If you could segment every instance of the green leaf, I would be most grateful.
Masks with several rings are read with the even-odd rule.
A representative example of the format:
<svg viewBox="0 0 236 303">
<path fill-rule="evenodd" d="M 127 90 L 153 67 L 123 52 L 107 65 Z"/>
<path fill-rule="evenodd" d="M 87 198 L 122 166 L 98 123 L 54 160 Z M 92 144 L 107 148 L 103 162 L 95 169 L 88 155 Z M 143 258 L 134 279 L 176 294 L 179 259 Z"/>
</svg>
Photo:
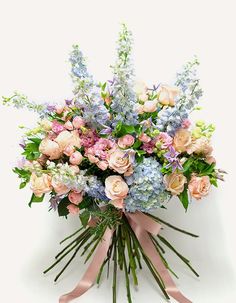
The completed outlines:
<svg viewBox="0 0 236 303">
<path fill-rule="evenodd" d="M 35 196 L 34 192 L 31 197 L 31 199 L 28 205 L 29 205 L 30 208 L 33 202 L 34 203 L 39 203 L 43 202 L 44 196 L 46 195 L 42 195 L 42 197 L 39 197 Z"/>
<path fill-rule="evenodd" d="M 83 211 L 80 215 L 80 219 L 82 224 L 84 228 L 86 228 L 90 217 L 90 214 L 88 210 Z"/>
<path fill-rule="evenodd" d="M 140 140 L 136 140 L 132 147 L 133 149 L 137 149 L 141 146 L 142 142 Z"/>
<path fill-rule="evenodd" d="M 93 204 L 93 200 L 92 198 L 88 196 L 84 196 L 83 200 L 82 201 L 79 205 L 80 210 L 81 209 L 83 209 L 87 208 Z"/>
<path fill-rule="evenodd" d="M 182 204 L 186 211 L 187 211 L 189 203 L 188 194 L 187 187 L 185 187 L 184 191 L 178 196 Z"/>
<path fill-rule="evenodd" d="M 40 144 L 42 140 L 41 138 L 36 137 L 32 137 L 27 139 L 38 145 L 40 145 Z"/>
<path fill-rule="evenodd" d="M 27 185 L 27 182 L 21 182 L 19 188 L 22 189 Z"/>
<path fill-rule="evenodd" d="M 59 202 L 58 207 L 58 212 L 59 216 L 63 216 L 67 217 L 68 213 L 69 215 L 69 210 L 67 208 L 68 205 L 71 204 L 68 198 L 69 197 L 66 197 L 64 198 Z"/>
</svg>

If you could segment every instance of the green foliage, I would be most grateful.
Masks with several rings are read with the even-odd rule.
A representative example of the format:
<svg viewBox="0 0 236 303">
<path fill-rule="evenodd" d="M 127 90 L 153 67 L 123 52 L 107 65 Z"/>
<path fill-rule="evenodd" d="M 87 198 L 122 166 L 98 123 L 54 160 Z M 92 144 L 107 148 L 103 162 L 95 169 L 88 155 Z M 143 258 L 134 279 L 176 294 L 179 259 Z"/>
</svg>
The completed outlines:
<svg viewBox="0 0 236 303">
<path fill-rule="evenodd" d="M 87 210 L 83 211 L 80 215 L 80 219 L 82 224 L 84 228 L 86 228 L 89 220 L 90 218 L 90 212 Z"/>
<path fill-rule="evenodd" d="M 67 198 L 69 197 L 66 197 L 64 198 L 59 202 L 58 207 L 58 212 L 59 216 L 63 216 L 67 218 L 68 213 L 69 215 L 69 209 L 68 211 L 67 207 L 70 203 L 69 199 Z"/>
<path fill-rule="evenodd" d="M 28 138 L 29 142 L 26 145 L 22 154 L 23 155 L 25 156 L 27 160 L 35 160 L 39 158 L 40 154 L 39 150 L 39 146 L 41 141 L 41 139 L 37 137 L 31 137 L 33 138 Z"/>
<path fill-rule="evenodd" d="M 184 191 L 178 196 L 182 204 L 186 211 L 187 211 L 189 203 L 188 194 L 187 186 L 185 186 Z"/>
<path fill-rule="evenodd" d="M 184 170 L 183 171 L 184 174 L 189 180 L 192 174 L 194 173 L 200 176 L 208 176 L 213 179 L 216 177 L 215 170 L 215 163 L 209 164 L 199 157 L 192 157 L 188 159 L 183 165 Z"/>
<path fill-rule="evenodd" d="M 28 207 L 31 207 L 33 203 L 39 203 L 43 202 L 44 198 L 45 195 L 43 195 L 40 197 L 35 196 L 34 193 L 33 193 L 31 197 L 31 199 L 28 205 L 30 206 Z"/>
<path fill-rule="evenodd" d="M 15 172 L 21 180 L 21 182 L 19 188 L 21 189 L 25 187 L 30 180 L 31 174 L 31 172 L 27 170 L 23 169 L 22 169 L 15 167 L 13 170 L 14 174 Z"/>
</svg>

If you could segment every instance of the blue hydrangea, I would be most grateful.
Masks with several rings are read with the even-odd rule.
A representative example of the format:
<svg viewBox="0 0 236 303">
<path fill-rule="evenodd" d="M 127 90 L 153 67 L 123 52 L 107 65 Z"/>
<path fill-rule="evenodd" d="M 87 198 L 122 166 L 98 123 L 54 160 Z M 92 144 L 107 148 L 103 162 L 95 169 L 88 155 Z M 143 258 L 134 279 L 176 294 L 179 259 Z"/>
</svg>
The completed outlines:
<svg viewBox="0 0 236 303">
<path fill-rule="evenodd" d="M 95 176 L 88 176 L 87 179 L 86 185 L 84 190 L 89 196 L 100 200 L 105 202 L 110 200 L 106 197 L 105 192 L 105 188 L 102 182 Z"/>
<path fill-rule="evenodd" d="M 72 79 L 74 83 L 75 105 L 83 110 L 83 117 L 88 124 L 95 128 L 100 129 L 110 124 L 109 116 L 110 118 L 109 112 L 106 107 L 100 95 L 98 85 L 94 82 L 93 78 L 89 73 L 86 66 L 84 57 L 82 53 L 77 45 L 75 45 L 71 54 L 70 57 L 72 75 Z"/>
<path fill-rule="evenodd" d="M 129 32 L 124 24 L 119 37 L 117 50 L 118 54 L 118 58 L 115 65 L 113 67 L 113 71 L 114 77 L 110 88 L 113 98 L 111 106 L 113 113 L 113 125 L 115 126 L 118 122 L 122 122 L 123 124 L 134 125 L 138 124 L 137 104 L 137 100 L 136 95 L 134 89 L 134 82 L 133 78 L 134 74 L 133 66 L 131 60 L 131 55 L 132 37 L 130 31 Z"/>
<path fill-rule="evenodd" d="M 165 186 L 163 180 L 163 175 L 161 171 L 162 166 L 157 160 L 152 157 L 144 158 L 143 162 L 135 166 L 133 175 L 125 178 L 129 186 L 129 192 L 128 196 L 125 200 L 126 211 L 133 212 L 137 210 L 144 212 L 147 212 L 160 207 L 165 201 L 169 200 L 170 196 L 168 192 L 165 190 Z"/>
</svg>

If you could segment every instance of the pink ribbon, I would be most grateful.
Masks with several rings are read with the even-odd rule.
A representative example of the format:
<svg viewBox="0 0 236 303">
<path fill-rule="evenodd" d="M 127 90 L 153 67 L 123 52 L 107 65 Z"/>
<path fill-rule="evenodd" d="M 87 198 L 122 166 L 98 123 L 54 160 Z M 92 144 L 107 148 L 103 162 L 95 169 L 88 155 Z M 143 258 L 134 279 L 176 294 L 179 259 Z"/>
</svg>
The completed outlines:
<svg viewBox="0 0 236 303">
<path fill-rule="evenodd" d="M 144 250 L 145 253 L 149 258 L 162 279 L 164 283 L 166 292 L 173 298 L 180 303 L 191 303 L 191 301 L 186 298 L 178 289 L 176 285 L 162 261 L 160 256 L 157 252 L 155 247 L 148 233 L 149 232 L 155 235 L 157 235 L 161 228 L 161 225 L 142 213 L 136 213 L 132 214 L 125 214 L 132 228 Z M 157 229 L 159 231 L 156 233 Z"/>
<path fill-rule="evenodd" d="M 60 297 L 59 302 L 60 303 L 67 303 L 74 299 L 79 297 L 85 293 L 91 287 L 92 287 L 96 280 L 99 271 L 107 255 L 111 240 L 113 233 L 112 229 L 107 228 L 104 234 L 103 239 L 99 245 L 97 249 L 93 259 L 84 275 L 78 285 L 71 292 Z"/>
<path fill-rule="evenodd" d="M 161 225 L 155 221 L 150 217 L 140 212 L 137 212 L 132 214 L 126 213 L 125 214 L 137 238 L 142 246 L 144 251 L 147 256 L 151 261 L 156 270 L 159 274 L 164 283 L 166 292 L 172 297 L 180 303 L 193 303 L 189 300 L 178 290 L 176 285 L 162 261 L 160 256 L 157 252 L 155 247 L 148 233 L 156 235 L 160 232 Z M 72 300 L 79 297 L 85 293 L 95 282 L 100 269 L 107 255 L 113 233 L 111 229 L 107 228 L 104 235 L 102 240 L 97 249 L 93 259 L 87 270 L 79 283 L 74 290 L 67 294 L 60 297 L 59 303 L 68 303 Z"/>
</svg>

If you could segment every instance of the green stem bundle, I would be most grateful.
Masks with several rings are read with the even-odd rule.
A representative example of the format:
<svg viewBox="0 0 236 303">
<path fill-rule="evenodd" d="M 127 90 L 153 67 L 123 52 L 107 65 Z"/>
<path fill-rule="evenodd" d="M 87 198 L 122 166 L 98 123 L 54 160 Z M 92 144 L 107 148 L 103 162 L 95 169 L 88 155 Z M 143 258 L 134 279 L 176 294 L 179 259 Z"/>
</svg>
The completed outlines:
<svg viewBox="0 0 236 303">
<path fill-rule="evenodd" d="M 166 299 L 170 299 L 165 289 L 165 286 L 160 275 L 146 254 L 128 221 L 125 215 L 123 215 L 120 221 L 113 228 L 114 231 L 109 249 L 106 258 L 103 263 L 97 276 L 97 282 L 99 285 L 106 265 L 107 265 L 109 274 L 110 263 L 113 263 L 113 269 L 112 273 L 113 277 L 112 286 L 112 293 L 113 303 L 117 303 L 117 275 L 118 269 L 123 270 L 126 283 L 127 295 L 127 302 L 132 303 L 131 292 L 131 279 L 134 286 L 138 286 L 138 272 L 142 267 L 142 260 L 143 260 Z M 63 240 L 61 243 L 71 240 L 71 242 L 64 247 L 56 256 L 56 261 L 48 268 L 43 272 L 46 273 L 53 269 L 57 265 L 64 260 L 67 256 L 69 258 L 54 280 L 56 282 L 76 257 L 80 249 L 83 248 L 82 255 L 86 255 L 85 262 L 89 260 L 91 256 L 95 253 L 96 249 L 101 242 L 106 229 L 111 227 L 111 226 L 104 224 L 99 233 L 92 227 L 82 228 Z M 200 276 L 192 267 L 189 260 L 179 253 L 167 239 L 160 235 L 155 236 L 150 234 L 148 234 L 156 250 L 157 254 L 159 254 L 165 266 L 174 276 L 178 278 L 169 265 L 165 257 L 164 256 L 166 248 L 170 249 L 181 261 L 185 263 L 196 276 Z M 166 226 L 180 232 L 193 237 L 198 237 L 193 234 L 178 228 L 152 215 L 148 215 L 155 221 L 161 223 Z M 160 244 L 162 243 L 165 247 L 165 248 Z"/>
</svg>

